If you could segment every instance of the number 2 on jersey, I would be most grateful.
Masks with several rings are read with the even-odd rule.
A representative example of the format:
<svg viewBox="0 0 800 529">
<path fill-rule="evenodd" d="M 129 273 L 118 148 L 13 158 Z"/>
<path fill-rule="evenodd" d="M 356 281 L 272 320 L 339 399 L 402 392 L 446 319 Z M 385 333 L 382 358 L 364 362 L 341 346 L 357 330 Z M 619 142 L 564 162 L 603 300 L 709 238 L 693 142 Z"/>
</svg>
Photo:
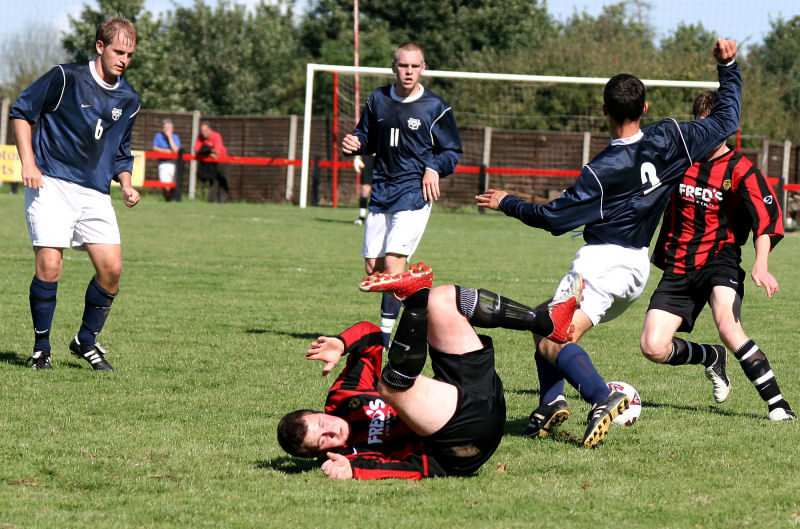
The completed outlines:
<svg viewBox="0 0 800 529">
<path fill-rule="evenodd" d="M 647 162 L 642 164 L 640 169 L 642 185 L 648 184 L 651 186 L 644 191 L 645 196 L 660 186 L 661 182 L 656 174 L 657 172 L 655 167 L 651 162 Z"/>
</svg>

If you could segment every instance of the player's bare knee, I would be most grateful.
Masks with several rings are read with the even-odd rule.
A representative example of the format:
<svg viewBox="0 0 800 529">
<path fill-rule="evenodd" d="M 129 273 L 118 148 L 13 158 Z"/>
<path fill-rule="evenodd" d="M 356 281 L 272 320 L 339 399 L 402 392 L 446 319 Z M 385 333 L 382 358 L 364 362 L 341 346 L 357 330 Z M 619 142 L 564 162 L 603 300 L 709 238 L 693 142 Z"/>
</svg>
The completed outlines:
<svg viewBox="0 0 800 529">
<path fill-rule="evenodd" d="M 443 285 L 431 289 L 428 299 L 428 317 L 429 323 L 443 317 L 451 317 L 456 309 L 455 294 L 455 287 L 452 285 Z"/>
<path fill-rule="evenodd" d="M 558 354 L 563 346 L 563 344 L 558 344 L 549 340 L 543 337 L 538 344 L 537 349 L 540 355 L 553 365 L 555 365 Z"/>
<path fill-rule="evenodd" d="M 658 337 L 646 334 L 643 334 L 640 338 L 640 346 L 642 354 L 651 361 L 657 363 L 664 363 L 668 358 L 671 351 L 672 339 L 666 341 Z"/>
</svg>

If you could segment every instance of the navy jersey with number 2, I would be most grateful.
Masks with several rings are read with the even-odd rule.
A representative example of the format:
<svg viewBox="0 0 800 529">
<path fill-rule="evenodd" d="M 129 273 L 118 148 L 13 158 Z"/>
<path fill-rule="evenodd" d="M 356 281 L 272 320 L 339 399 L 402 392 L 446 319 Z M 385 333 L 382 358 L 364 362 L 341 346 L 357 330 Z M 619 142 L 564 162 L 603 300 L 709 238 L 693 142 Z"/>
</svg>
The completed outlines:
<svg viewBox="0 0 800 529">
<path fill-rule="evenodd" d="M 419 85 L 419 92 L 404 99 L 396 95 L 393 84 L 375 90 L 368 99 L 363 115 L 354 132 L 362 147 L 353 154 L 375 154 L 372 188 L 369 211 L 379 213 L 422 209 L 426 203 L 423 198 L 421 182 L 426 168 L 434 169 L 442 178 L 452 173 L 462 153 L 461 143 L 452 110 L 442 98 Z"/>
<path fill-rule="evenodd" d="M 685 171 L 696 161 L 711 151 L 736 131 L 739 123 L 741 91 L 741 73 L 737 64 L 733 62 L 727 65 L 718 65 L 719 87 L 717 99 L 710 115 L 702 120 L 680 123 L 673 119 L 663 120 L 643 128 L 635 136 L 615 140 L 583 168 L 578 179 L 561 197 L 545 205 L 533 204 L 511 195 L 502 198 L 498 209 L 532 226 L 545 229 L 557 236 L 580 226 L 585 226 L 583 233 L 586 244 L 611 244 L 631 248 L 643 248 L 649 245 L 670 195 L 681 180 Z"/>
<path fill-rule="evenodd" d="M 32 138 L 34 157 L 39 169 L 44 175 L 65 180 L 108 194 L 112 177 L 120 173 L 132 171 L 133 159 L 130 150 L 130 139 L 136 115 L 140 107 L 138 95 L 121 76 L 113 86 L 104 82 L 96 72 L 94 61 L 82 63 L 57 65 L 23 91 L 12 106 L 11 117 L 37 123 Z"/>
</svg>

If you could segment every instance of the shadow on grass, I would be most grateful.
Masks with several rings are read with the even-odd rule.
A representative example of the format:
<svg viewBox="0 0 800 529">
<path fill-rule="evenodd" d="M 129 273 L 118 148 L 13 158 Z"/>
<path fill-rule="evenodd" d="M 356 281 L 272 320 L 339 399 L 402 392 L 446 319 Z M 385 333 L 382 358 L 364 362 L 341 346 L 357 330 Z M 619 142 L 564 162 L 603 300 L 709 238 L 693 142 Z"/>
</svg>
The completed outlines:
<svg viewBox="0 0 800 529">
<path fill-rule="evenodd" d="M 342 224 L 349 224 L 357 226 L 357 225 L 353 224 L 355 219 L 351 220 L 344 220 L 318 217 L 314 219 L 317 222 L 335 223 Z"/>
<path fill-rule="evenodd" d="M 267 329 L 255 328 L 245 330 L 245 333 L 250 334 L 270 334 L 288 336 L 295 338 L 307 340 L 316 340 L 320 336 L 325 334 L 317 333 L 301 333 L 297 332 L 277 331 Z"/>
<path fill-rule="evenodd" d="M 26 366 L 28 363 L 28 357 L 24 357 L 19 355 L 15 352 L 11 351 L 0 351 L 0 362 L 3 362 L 15 365 L 22 366 Z"/>
<path fill-rule="evenodd" d="M 287 474 L 298 474 L 310 471 L 320 467 L 315 459 L 310 459 L 296 458 L 288 456 L 282 456 L 266 460 L 260 460 L 255 462 L 255 468 L 275 470 Z"/>
<path fill-rule="evenodd" d="M 547 438 L 552 441 L 578 446 L 582 446 L 582 438 L 580 438 L 576 435 L 572 434 L 565 430 L 557 429 Z M 504 436 L 523 437 L 522 433 L 529 421 L 528 417 L 523 419 L 519 419 L 507 421 L 504 428 Z M 531 437 L 529 441 L 534 442 L 539 438 Z"/>
</svg>

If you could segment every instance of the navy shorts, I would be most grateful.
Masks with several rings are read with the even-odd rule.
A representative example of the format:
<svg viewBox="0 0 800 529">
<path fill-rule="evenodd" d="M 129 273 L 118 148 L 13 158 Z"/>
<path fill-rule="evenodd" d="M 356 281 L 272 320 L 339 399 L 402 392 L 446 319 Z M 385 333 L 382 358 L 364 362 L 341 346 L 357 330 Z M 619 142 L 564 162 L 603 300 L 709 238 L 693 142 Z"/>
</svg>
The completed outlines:
<svg viewBox="0 0 800 529">
<path fill-rule="evenodd" d="M 430 455 L 451 475 L 465 475 L 473 473 L 489 459 L 497 448 L 503 435 L 506 418 L 506 407 L 502 383 L 495 370 L 493 345 L 490 337 L 479 335 L 484 348 L 461 355 L 446 354 L 431 348 L 430 355 L 435 379 L 452 384 L 458 389 L 458 400 L 455 414 L 441 430 L 425 438 L 425 443 Z"/>
</svg>

